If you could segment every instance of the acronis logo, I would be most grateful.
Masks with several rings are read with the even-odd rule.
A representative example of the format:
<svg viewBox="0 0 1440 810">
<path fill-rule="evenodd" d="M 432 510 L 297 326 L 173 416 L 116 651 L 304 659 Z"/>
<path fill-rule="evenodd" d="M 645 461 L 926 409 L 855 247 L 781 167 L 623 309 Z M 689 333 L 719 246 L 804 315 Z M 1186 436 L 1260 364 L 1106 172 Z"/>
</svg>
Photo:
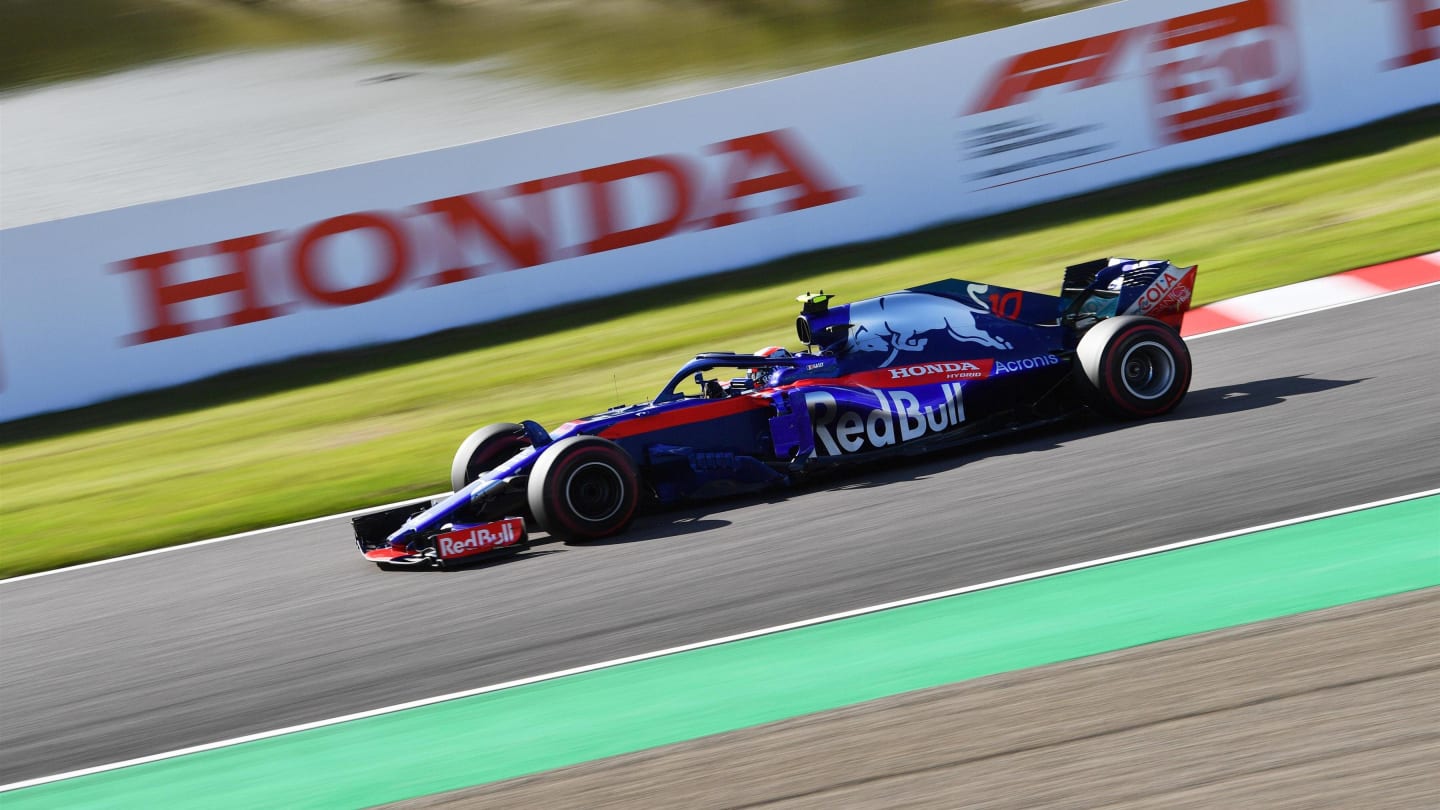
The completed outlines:
<svg viewBox="0 0 1440 810">
<path fill-rule="evenodd" d="M 1002 374 L 1013 373 L 1049 367 L 1061 364 L 1061 359 L 1053 355 L 1042 355 L 1034 357 L 1030 357 L 1012 361 L 996 361 L 992 372 L 997 376 Z"/>
</svg>

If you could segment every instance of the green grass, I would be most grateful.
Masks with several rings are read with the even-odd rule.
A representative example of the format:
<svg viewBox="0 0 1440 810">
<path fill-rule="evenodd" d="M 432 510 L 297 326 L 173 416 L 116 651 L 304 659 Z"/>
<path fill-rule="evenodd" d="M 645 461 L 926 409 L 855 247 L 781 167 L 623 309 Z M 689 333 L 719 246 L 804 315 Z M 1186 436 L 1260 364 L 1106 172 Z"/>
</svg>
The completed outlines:
<svg viewBox="0 0 1440 810">
<path fill-rule="evenodd" d="M 453 448 L 471 429 L 489 422 L 530 418 L 551 425 L 616 404 L 648 399 L 687 356 L 702 350 L 750 350 L 772 343 L 793 344 L 794 294 L 823 286 L 851 300 L 947 276 L 1054 292 L 1065 264 L 1106 255 L 1160 257 L 1201 265 L 1197 304 L 1438 248 L 1440 241 L 1440 107 L 1353 132 L 1032 209 L 877 242 L 803 255 L 761 266 L 489 326 L 463 329 L 384 347 L 352 351 L 240 372 L 184 387 L 0 426 L 0 576 L 14 575 L 444 490 Z"/>
<path fill-rule="evenodd" d="M 498 70 L 497 59 L 514 79 L 596 87 L 630 87 L 683 78 L 786 73 L 859 59 L 1022 23 L 1098 4 L 1105 0 L 1065 0 L 1039 5 L 1010 0 L 879 3 L 869 0 L 665 0 L 543 4 L 516 0 L 473 7 L 429 0 L 335 2 L 328 0 L 3 0 L 4 25 L 0 25 L 0 90 L 107 73 L 166 60 L 231 51 L 342 43 L 367 44 L 379 60 L 415 64 L 490 61 L 483 70 Z"/>
</svg>

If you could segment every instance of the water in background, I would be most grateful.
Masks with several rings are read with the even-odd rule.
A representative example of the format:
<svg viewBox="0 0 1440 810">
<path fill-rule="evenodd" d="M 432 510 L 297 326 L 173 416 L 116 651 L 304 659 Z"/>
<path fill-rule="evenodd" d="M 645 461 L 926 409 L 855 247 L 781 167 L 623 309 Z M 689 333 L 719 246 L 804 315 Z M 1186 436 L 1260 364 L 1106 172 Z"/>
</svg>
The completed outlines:
<svg viewBox="0 0 1440 810">
<path fill-rule="evenodd" d="M 416 0 L 8 0 L 0 32 L 0 85 L 12 88 L 0 97 L 0 227 L 15 226 L 435 149 L 627 109 L 962 36 L 1098 3 L 1021 0 L 607 0 L 562 0 L 528 5 L 517 0 L 469 0 L 459 8 Z"/>
</svg>

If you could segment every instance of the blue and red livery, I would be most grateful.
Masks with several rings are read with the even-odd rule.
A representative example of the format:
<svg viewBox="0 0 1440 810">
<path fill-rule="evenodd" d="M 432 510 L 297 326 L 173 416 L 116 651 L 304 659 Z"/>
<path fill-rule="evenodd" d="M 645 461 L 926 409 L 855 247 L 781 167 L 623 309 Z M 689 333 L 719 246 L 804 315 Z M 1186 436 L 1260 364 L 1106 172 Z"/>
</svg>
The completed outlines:
<svg viewBox="0 0 1440 810">
<path fill-rule="evenodd" d="M 461 445 L 452 463 L 452 494 L 422 509 L 403 507 L 354 519 L 356 539 L 367 558 L 384 566 L 455 563 L 528 549 L 531 527 L 568 541 L 596 539 L 623 531 L 646 501 L 664 504 L 790 484 L 819 470 L 889 455 L 921 453 L 1064 419 L 1085 408 L 1126 419 L 1160 416 L 1176 407 L 1188 390 L 1192 364 L 1179 330 L 1193 293 L 1197 267 L 1179 267 L 1167 261 L 1107 258 L 1067 267 L 1059 296 L 949 279 L 833 307 L 830 294 L 804 295 L 796 326 L 804 351 L 767 350 L 758 354 L 705 353 L 684 364 L 652 401 L 573 420 L 550 432 L 535 422 L 495 424 L 473 432 Z"/>
</svg>

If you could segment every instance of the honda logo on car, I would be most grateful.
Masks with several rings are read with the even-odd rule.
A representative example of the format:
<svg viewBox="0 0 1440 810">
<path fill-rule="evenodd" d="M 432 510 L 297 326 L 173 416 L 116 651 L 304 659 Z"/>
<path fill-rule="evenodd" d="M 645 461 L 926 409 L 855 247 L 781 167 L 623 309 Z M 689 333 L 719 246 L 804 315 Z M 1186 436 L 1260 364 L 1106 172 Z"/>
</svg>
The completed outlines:
<svg viewBox="0 0 1440 810">
<path fill-rule="evenodd" d="M 903 388 L 963 380 L 985 379 L 990 376 L 995 360 L 986 358 L 963 361 L 949 361 L 914 364 L 892 368 L 882 368 L 850 374 L 846 378 L 847 383 L 868 388 Z M 800 381 L 800 385 L 811 384 L 824 385 L 826 380 Z"/>
<path fill-rule="evenodd" d="M 929 434 L 940 433 L 962 423 L 964 419 L 961 384 L 944 382 L 938 389 L 940 397 L 931 404 L 923 404 L 916 392 L 900 389 L 890 391 L 870 389 L 877 401 L 866 413 L 848 409 L 842 411 L 833 395 L 827 391 L 806 392 L 805 399 L 815 438 L 817 455 L 834 456 L 882 448 L 901 442 L 909 442 Z"/>
<path fill-rule="evenodd" d="M 926 378 L 935 377 L 948 380 L 959 379 L 978 379 L 987 376 L 986 370 L 971 362 L 946 362 L 917 365 L 888 369 L 889 374 L 891 379 L 913 378 Z"/>
<path fill-rule="evenodd" d="M 508 518 L 501 521 L 465 528 L 439 535 L 436 539 L 439 556 L 443 559 L 450 559 L 474 555 L 497 548 L 513 545 L 524 535 L 523 518 Z"/>
</svg>

